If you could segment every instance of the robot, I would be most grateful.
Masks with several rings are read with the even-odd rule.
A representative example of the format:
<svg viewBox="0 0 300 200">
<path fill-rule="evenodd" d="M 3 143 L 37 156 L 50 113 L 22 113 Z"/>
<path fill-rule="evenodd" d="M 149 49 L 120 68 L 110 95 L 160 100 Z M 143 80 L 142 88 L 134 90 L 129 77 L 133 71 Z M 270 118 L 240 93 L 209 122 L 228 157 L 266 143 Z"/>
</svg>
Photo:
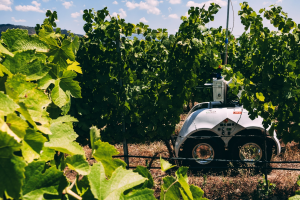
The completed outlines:
<svg viewBox="0 0 300 200">
<path fill-rule="evenodd" d="M 226 103 L 226 94 L 230 81 L 226 81 L 222 78 L 213 78 L 213 84 L 204 84 L 213 88 L 213 101 L 209 102 L 203 102 L 196 105 L 191 109 L 187 116 L 174 145 L 175 153 L 175 157 L 191 158 L 195 159 L 187 159 L 185 164 L 189 166 L 203 167 L 219 166 L 223 164 L 214 159 L 221 159 L 240 160 L 240 164 L 252 164 L 258 166 L 264 165 L 262 162 L 257 162 L 265 159 L 265 156 L 263 152 L 265 140 L 266 144 L 267 160 L 270 161 L 273 153 L 280 155 L 281 147 L 275 131 L 271 134 L 269 133 L 270 127 L 265 130 L 262 124 L 263 120 L 261 117 L 251 120 L 246 109 L 237 102 L 230 104 Z"/>
</svg>

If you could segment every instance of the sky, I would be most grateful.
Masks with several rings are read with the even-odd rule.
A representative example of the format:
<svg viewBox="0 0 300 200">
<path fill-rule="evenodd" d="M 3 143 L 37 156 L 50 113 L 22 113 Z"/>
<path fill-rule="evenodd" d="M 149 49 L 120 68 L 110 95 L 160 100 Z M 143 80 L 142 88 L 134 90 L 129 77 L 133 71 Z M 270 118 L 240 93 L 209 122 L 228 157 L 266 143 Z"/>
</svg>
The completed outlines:
<svg viewBox="0 0 300 200">
<path fill-rule="evenodd" d="M 63 29 L 67 29 L 76 34 L 84 34 L 82 14 L 84 9 L 91 9 L 100 10 L 107 6 L 111 16 L 117 16 L 118 14 L 128 22 L 135 24 L 142 22 L 149 25 L 149 28 L 155 29 L 160 28 L 167 28 L 169 34 L 175 34 L 181 23 L 180 16 L 187 16 L 188 9 L 192 6 L 197 7 L 208 6 L 212 2 L 218 3 L 221 7 L 220 11 L 215 16 L 215 20 L 206 25 L 209 27 L 213 27 L 217 28 L 221 26 L 226 29 L 227 5 L 228 0 L 144 0 L 83 0 L 85 1 L 74 0 L 70 1 L 68 0 L 0 0 L 0 24 L 9 24 L 29 26 L 33 27 L 37 24 L 42 24 L 45 17 L 46 10 L 57 11 L 58 15 L 57 26 Z M 298 11 L 300 7 L 300 0 L 248 0 L 249 5 L 258 13 L 260 8 L 267 8 L 271 5 L 276 4 L 283 7 L 283 11 L 288 13 L 288 17 L 292 18 L 298 25 L 300 22 L 300 12 Z M 245 27 L 241 24 L 238 12 L 240 9 L 240 5 L 244 0 L 231 0 L 229 18 L 229 28 L 236 37 L 242 34 Z M 272 30 L 276 30 L 269 22 L 268 20 L 264 20 L 264 26 L 268 27 Z"/>
</svg>

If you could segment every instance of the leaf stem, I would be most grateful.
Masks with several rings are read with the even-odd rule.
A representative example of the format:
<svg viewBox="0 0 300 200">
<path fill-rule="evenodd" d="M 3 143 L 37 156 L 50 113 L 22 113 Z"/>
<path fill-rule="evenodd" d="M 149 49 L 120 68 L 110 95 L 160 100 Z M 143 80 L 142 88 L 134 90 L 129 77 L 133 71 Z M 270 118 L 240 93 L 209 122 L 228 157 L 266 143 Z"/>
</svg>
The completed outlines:
<svg viewBox="0 0 300 200">
<path fill-rule="evenodd" d="M 63 190 L 63 194 L 64 194 L 68 193 L 66 194 L 70 195 L 79 200 L 82 200 L 82 196 L 81 198 L 79 195 L 72 191 L 70 187 L 68 187 Z"/>
<path fill-rule="evenodd" d="M 165 200 L 165 195 L 168 191 L 174 184 L 178 182 L 178 180 L 177 180 L 171 184 L 165 191 L 164 189 L 164 200 Z"/>
</svg>

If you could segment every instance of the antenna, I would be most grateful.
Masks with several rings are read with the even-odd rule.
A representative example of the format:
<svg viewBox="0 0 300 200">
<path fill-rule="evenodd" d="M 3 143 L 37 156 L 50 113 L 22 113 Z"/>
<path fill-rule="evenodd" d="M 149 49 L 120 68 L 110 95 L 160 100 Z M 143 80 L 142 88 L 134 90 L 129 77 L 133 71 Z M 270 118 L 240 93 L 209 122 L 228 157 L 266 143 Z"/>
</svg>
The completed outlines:
<svg viewBox="0 0 300 200">
<path fill-rule="evenodd" d="M 228 64 L 227 63 L 227 57 L 228 41 L 228 32 L 229 16 L 229 5 L 231 0 L 228 0 L 227 7 L 227 17 L 226 32 L 225 47 L 225 54 L 224 65 Z M 225 96 L 224 101 L 225 105 L 227 103 L 226 100 L 227 87 L 223 88 L 225 89 L 225 94 L 224 94 Z"/>
<path fill-rule="evenodd" d="M 228 0 L 227 9 L 227 17 L 226 32 L 225 47 L 225 56 L 224 63 L 226 66 L 227 62 L 227 56 L 228 42 L 228 31 L 229 17 L 229 9 L 230 1 L 232 0 Z"/>
</svg>

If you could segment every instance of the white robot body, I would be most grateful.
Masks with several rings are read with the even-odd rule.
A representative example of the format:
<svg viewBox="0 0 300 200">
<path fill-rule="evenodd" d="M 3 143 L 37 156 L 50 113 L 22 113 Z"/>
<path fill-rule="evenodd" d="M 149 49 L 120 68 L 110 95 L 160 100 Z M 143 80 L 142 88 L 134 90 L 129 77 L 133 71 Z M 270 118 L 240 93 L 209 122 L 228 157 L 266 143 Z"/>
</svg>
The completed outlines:
<svg viewBox="0 0 300 200">
<path fill-rule="evenodd" d="M 175 143 L 175 155 L 178 157 L 184 143 L 188 138 L 192 138 L 194 135 L 198 136 L 202 136 L 201 133 L 209 133 L 210 136 L 215 136 L 222 140 L 224 145 L 224 149 L 231 149 L 230 145 L 235 143 L 233 139 L 237 135 L 243 135 L 245 140 L 247 140 L 247 134 L 250 134 L 249 137 L 253 132 L 258 133 L 263 137 L 265 130 L 262 124 L 263 120 L 260 116 L 253 120 L 249 119 L 248 111 L 238 104 L 229 106 L 223 103 L 226 99 L 226 91 L 228 83 L 222 79 L 214 79 L 212 84 L 205 84 L 213 87 L 213 95 L 214 101 L 200 103 L 193 107 L 188 114 Z M 275 147 L 277 154 L 280 154 L 281 148 L 280 143 L 276 136 L 276 132 L 269 134 L 270 126 L 266 129 L 268 141 L 273 141 L 272 143 Z M 193 149 L 193 157 L 195 157 L 196 151 Z M 209 144 L 203 144 L 211 148 L 213 147 Z M 265 138 L 260 137 L 262 141 Z M 214 156 L 215 152 L 211 154 Z M 212 140 L 216 140 L 213 137 Z M 252 145 L 254 143 L 248 143 Z"/>
<path fill-rule="evenodd" d="M 190 136 L 197 132 L 204 131 L 210 131 L 214 133 L 218 136 L 227 136 L 221 138 L 224 142 L 225 147 L 228 147 L 228 143 L 236 134 L 245 129 L 256 129 L 260 130 L 264 133 L 264 128 L 262 124 L 263 118 L 259 117 L 253 120 L 250 119 L 248 115 L 248 111 L 241 107 L 233 107 L 215 108 L 213 107 L 220 104 L 220 102 L 203 102 L 205 103 L 200 103 L 193 107 L 189 113 L 183 125 L 175 144 L 175 153 L 177 157 L 179 150 L 183 142 Z M 277 154 L 279 154 L 281 150 L 280 143 L 276 136 L 275 130 L 272 136 L 270 136 L 269 131 L 270 127 L 266 129 L 268 137 L 271 137 L 274 141 L 276 145 Z M 224 122 L 226 119 L 227 123 Z"/>
</svg>

